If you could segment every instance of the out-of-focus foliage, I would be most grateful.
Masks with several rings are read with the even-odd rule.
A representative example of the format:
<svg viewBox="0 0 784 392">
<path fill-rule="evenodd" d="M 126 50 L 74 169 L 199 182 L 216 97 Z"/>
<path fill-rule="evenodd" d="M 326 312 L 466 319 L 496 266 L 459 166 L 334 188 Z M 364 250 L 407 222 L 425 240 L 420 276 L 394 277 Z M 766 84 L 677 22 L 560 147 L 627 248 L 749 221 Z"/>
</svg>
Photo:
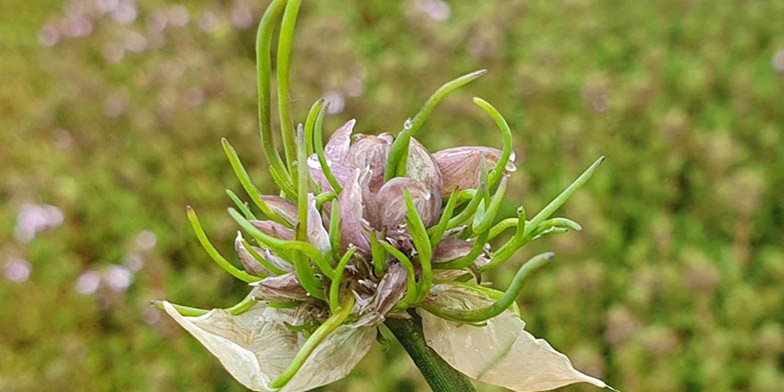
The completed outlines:
<svg viewBox="0 0 784 392">
<path fill-rule="evenodd" d="M 296 118 L 302 119 L 312 100 L 326 94 L 334 104 L 329 129 L 355 116 L 360 132 L 398 131 L 437 85 L 468 71 L 487 67 L 491 73 L 442 104 L 427 123 L 422 139 L 432 149 L 469 144 L 501 144 L 492 124 L 469 102 L 472 94 L 491 100 L 515 128 L 519 167 L 510 192 L 533 213 L 600 154 L 609 157 L 603 168 L 566 208 L 586 229 L 531 246 L 517 261 L 549 247 L 558 252 L 558 262 L 532 279 L 519 301 L 530 330 L 571 356 L 577 367 L 627 391 L 778 391 L 784 383 L 784 214 L 784 1 L 685 1 L 629 2 L 601 1 L 439 1 L 305 1 L 296 33 L 292 86 Z M 224 135 L 236 145 L 259 184 L 269 184 L 257 136 L 253 52 L 255 25 L 266 1 L 237 0 L 172 3 L 153 0 L 0 1 L 0 391 L 50 390 L 241 390 L 213 357 L 147 303 L 154 297 L 218 308 L 238 302 L 247 289 L 211 264 L 188 229 L 183 206 L 196 205 L 214 242 L 228 255 L 236 229 L 223 209 L 230 203 L 222 189 L 240 190 L 217 141 Z M 422 390 L 426 386 L 409 359 L 394 344 L 387 352 L 377 347 L 350 378 L 323 390 L 380 391 Z M 497 272 L 496 281 L 506 287 L 512 268 Z"/>
</svg>

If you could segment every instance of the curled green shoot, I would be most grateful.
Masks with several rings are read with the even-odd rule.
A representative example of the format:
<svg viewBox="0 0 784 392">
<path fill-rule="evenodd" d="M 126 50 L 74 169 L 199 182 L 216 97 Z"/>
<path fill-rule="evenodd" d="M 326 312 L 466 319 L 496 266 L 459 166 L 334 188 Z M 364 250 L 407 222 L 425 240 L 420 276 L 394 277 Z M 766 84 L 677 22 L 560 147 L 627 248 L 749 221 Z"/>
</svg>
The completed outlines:
<svg viewBox="0 0 784 392">
<path fill-rule="evenodd" d="M 487 207 L 480 216 L 478 212 L 472 225 L 472 229 L 474 233 L 481 234 L 490 229 L 492 224 L 500 209 L 504 197 L 506 193 L 508 182 L 508 177 L 504 176 L 502 178 L 498 188 Z"/>
<path fill-rule="evenodd" d="M 251 256 L 269 271 L 275 275 L 281 275 L 287 272 L 275 266 L 258 253 L 244 238 L 241 242 Z"/>
<path fill-rule="evenodd" d="M 235 305 L 229 308 L 225 309 L 225 311 L 232 315 L 236 316 L 246 312 L 256 303 L 256 299 L 252 292 L 241 301 Z"/>
<path fill-rule="evenodd" d="M 479 188 L 474 193 L 472 198 L 464 208 L 464 209 L 455 216 L 450 219 L 447 225 L 447 230 L 457 227 L 467 221 L 477 210 L 480 204 L 485 198 L 485 194 L 488 192 L 486 184 L 481 184 Z"/>
<path fill-rule="evenodd" d="M 199 242 L 209 255 L 220 267 L 233 276 L 238 279 L 248 283 L 259 281 L 259 278 L 239 269 L 233 265 L 221 255 L 208 239 L 198 219 L 194 210 L 191 206 L 187 206 L 187 215 L 190 222 Z"/>
<path fill-rule="evenodd" d="M 403 265 L 407 273 L 406 280 L 407 288 L 406 293 L 403 298 L 396 306 L 397 309 L 405 309 L 414 303 L 418 295 L 414 268 L 412 262 L 399 250 L 387 242 L 383 240 L 379 242 L 388 253 L 389 253 Z"/>
<path fill-rule="evenodd" d="M 533 239 L 543 235 L 565 232 L 569 230 L 577 231 L 581 231 L 582 227 L 576 222 L 567 218 L 560 217 L 546 220 L 540 224 L 537 228 L 530 233 L 530 237 Z"/>
<path fill-rule="evenodd" d="M 304 140 L 304 131 L 301 123 L 297 130 L 296 156 L 297 188 L 297 196 L 298 224 L 296 228 L 296 234 L 295 238 L 300 241 L 307 242 L 308 222 L 308 206 L 309 176 L 306 163 L 306 148 Z"/>
<path fill-rule="evenodd" d="M 494 121 L 499 129 L 501 130 L 503 138 L 503 146 L 502 153 L 495 167 L 489 174 L 488 182 L 488 188 L 491 189 L 495 186 L 503 174 L 512 154 L 512 133 L 510 128 L 504 117 L 490 103 L 480 98 L 477 97 L 473 98 L 473 102 L 488 114 Z"/>
<path fill-rule="evenodd" d="M 256 219 L 255 215 L 251 211 L 246 203 L 241 201 L 237 195 L 232 191 L 226 188 L 226 192 L 229 197 L 248 220 Z"/>
<path fill-rule="evenodd" d="M 294 33 L 294 29 L 300 6 L 302 0 L 288 0 L 286 6 L 281 24 L 279 35 L 276 67 L 278 106 L 280 125 L 285 156 L 290 170 L 294 174 L 293 163 L 292 159 L 295 159 L 296 145 L 294 138 L 294 133 L 293 120 L 291 112 L 289 85 L 290 85 L 290 65 L 292 42 Z"/>
<path fill-rule="evenodd" d="M 305 241 L 293 240 L 285 240 L 271 236 L 263 232 L 254 226 L 233 208 L 228 208 L 229 213 L 238 224 L 258 241 L 276 252 L 280 252 L 285 254 L 291 251 L 297 251 L 313 259 L 320 268 L 326 265 L 326 269 L 322 271 L 326 276 L 331 277 L 332 272 L 330 267 L 326 262 L 318 249 L 313 245 Z"/>
<path fill-rule="evenodd" d="M 170 303 L 179 314 L 183 316 L 190 317 L 198 317 L 208 313 L 210 310 L 187 306 Z M 163 303 L 165 301 L 156 300 L 152 300 L 149 304 L 161 310 L 165 310 Z"/>
<path fill-rule="evenodd" d="M 431 265 L 432 253 L 432 247 L 424 224 L 415 206 L 409 191 L 405 188 L 404 193 L 404 197 L 407 210 L 406 222 L 413 241 L 422 270 L 421 278 L 417 296 L 415 301 L 418 302 L 424 299 L 432 286 L 432 269 Z"/>
<path fill-rule="evenodd" d="M 286 309 L 295 308 L 299 306 L 300 302 L 295 300 L 291 300 L 289 301 L 271 301 L 267 302 L 267 306 L 271 308 L 280 309 Z"/>
<path fill-rule="evenodd" d="M 408 121 L 391 146 L 387 163 L 384 180 L 385 182 L 402 173 L 405 174 L 406 158 L 408 154 L 408 148 L 411 137 L 415 136 L 436 106 L 449 94 L 478 78 L 485 74 L 487 71 L 483 69 L 459 77 L 443 85 L 432 95 L 428 99 L 414 118 Z"/>
<path fill-rule="evenodd" d="M 337 198 L 337 194 L 334 192 L 330 191 L 326 191 L 321 193 L 316 196 L 316 206 L 318 210 L 321 210 L 324 204 Z"/>
<path fill-rule="evenodd" d="M 301 368 L 316 348 L 348 318 L 354 305 L 355 300 L 353 296 L 346 296 L 346 300 L 342 303 L 338 312 L 334 313 L 320 326 L 316 330 L 307 340 L 300 349 L 286 370 L 283 371 L 279 377 L 270 384 L 270 388 L 277 389 L 283 388 Z"/>
<path fill-rule="evenodd" d="M 342 189 L 339 183 L 333 174 L 328 164 L 324 151 L 324 147 L 322 139 L 323 131 L 323 121 L 326 111 L 326 105 L 323 105 L 319 111 L 314 124 L 314 149 L 325 177 L 336 194 L 340 193 Z"/>
<path fill-rule="evenodd" d="M 497 301 L 503 298 L 505 292 L 475 283 L 455 281 L 449 281 L 443 283 L 469 290 L 488 297 L 489 298 Z M 516 301 L 513 301 L 511 305 L 507 309 L 511 311 L 516 315 L 521 316 L 520 309 Z"/>
<path fill-rule="evenodd" d="M 497 223 L 496 225 L 491 228 L 490 233 L 488 240 L 492 240 L 508 229 L 514 227 L 516 227 L 519 221 L 518 218 L 506 218 Z"/>
<path fill-rule="evenodd" d="M 386 256 L 386 252 L 381 244 L 380 244 L 375 230 L 371 230 L 370 235 L 371 255 L 373 262 L 374 274 L 376 278 L 381 279 L 386 272 L 387 268 Z"/>
<path fill-rule="evenodd" d="M 430 242 L 434 248 L 438 245 L 447 229 L 450 220 L 454 212 L 458 197 L 458 192 L 452 192 L 445 206 L 437 224 L 431 227 L 428 231 L 430 234 Z"/>
<path fill-rule="evenodd" d="M 305 127 L 305 140 L 307 148 L 307 157 L 311 156 L 314 152 L 314 145 L 313 147 L 314 139 L 314 132 L 316 119 L 321 111 L 323 107 L 325 102 L 324 98 L 320 98 L 312 105 L 310 109 L 306 118 Z"/>
<path fill-rule="evenodd" d="M 329 228 L 328 232 L 330 240 L 330 247 L 333 257 L 336 258 L 339 254 L 342 237 L 342 234 L 340 230 L 340 226 L 339 203 L 332 203 L 331 206 Z"/>
<path fill-rule="evenodd" d="M 323 274 L 331 279 L 333 275 L 331 268 L 323 258 L 320 251 L 312 245 L 306 242 L 293 240 L 291 241 L 283 240 L 267 235 L 255 227 L 233 208 L 229 208 L 228 211 L 231 216 L 241 227 L 258 241 L 280 254 L 288 252 L 293 255 L 290 259 L 293 263 L 295 268 L 295 272 L 300 282 L 307 292 L 316 298 L 321 299 L 327 299 L 321 291 L 322 283 L 317 277 L 307 260 L 307 256 L 316 261 L 317 266 L 321 269 Z"/>
<path fill-rule="evenodd" d="M 438 269 L 463 269 L 472 265 L 477 258 L 484 250 L 485 245 L 489 236 L 489 230 L 479 234 L 474 240 L 474 245 L 467 255 L 448 262 L 436 264 L 434 267 Z"/>
<path fill-rule="evenodd" d="M 422 304 L 422 307 L 429 312 L 442 318 L 453 321 L 467 323 L 477 323 L 486 321 L 497 316 L 512 305 L 522 289 L 525 282 L 530 275 L 551 261 L 554 257 L 554 253 L 548 252 L 533 257 L 527 262 L 520 267 L 515 275 L 511 284 L 502 297 L 492 304 L 483 308 L 467 310 L 459 309 L 449 309 L 436 307 L 431 305 L 426 302 Z"/>
<path fill-rule="evenodd" d="M 350 247 L 341 258 L 337 266 L 335 275 L 330 284 L 329 297 L 329 303 L 331 311 L 333 314 L 339 311 L 340 306 L 339 295 L 340 287 L 346 266 L 358 248 Z"/>
<path fill-rule="evenodd" d="M 311 320 L 301 325 L 297 325 L 291 324 L 287 322 L 284 322 L 284 324 L 289 331 L 306 333 L 313 329 L 317 327 L 318 325 L 315 321 Z"/>
<path fill-rule="evenodd" d="M 240 302 L 230 307 L 223 310 L 232 315 L 239 315 L 246 312 L 248 310 L 256 303 L 256 299 L 252 292 L 250 293 Z M 209 312 L 209 310 L 186 306 L 170 303 L 180 315 L 188 317 L 199 317 Z M 163 301 L 153 300 L 149 303 L 161 310 L 164 310 Z"/>
<path fill-rule="evenodd" d="M 502 264 L 506 261 L 520 248 L 530 241 L 530 237 L 526 233 L 527 228 L 526 213 L 525 209 L 521 206 L 517 211 L 518 216 L 516 219 L 517 228 L 513 237 L 509 240 L 495 252 L 492 255 L 490 262 L 479 269 L 482 272 L 490 270 Z"/>
<path fill-rule="evenodd" d="M 251 293 L 238 303 L 230 307 L 223 310 L 232 315 L 240 315 L 248 310 L 256 303 L 256 299 L 252 293 Z M 186 306 L 170 303 L 179 314 L 188 317 L 198 317 L 210 312 L 209 310 Z M 163 301 L 153 300 L 150 304 L 164 311 Z"/>
<path fill-rule="evenodd" d="M 582 186 L 588 181 L 604 160 L 604 156 L 601 156 L 573 182 L 529 221 L 526 230 L 528 235 L 532 229 L 538 227 L 544 220 L 548 218 L 559 208 Z"/>
<path fill-rule="evenodd" d="M 243 188 L 253 202 L 262 212 L 266 216 L 272 220 L 285 225 L 289 224 L 277 214 L 264 202 L 258 189 L 253 183 L 239 158 L 238 154 L 231 144 L 223 137 L 221 141 L 223 148 L 235 173 Z"/>
<path fill-rule="evenodd" d="M 273 178 L 281 189 L 291 192 L 293 188 L 291 178 L 276 148 L 272 134 L 271 115 L 271 84 L 270 77 L 272 73 L 271 58 L 271 43 L 275 27 L 283 12 L 287 0 L 273 0 L 268 7 L 261 20 L 258 27 L 255 46 L 256 56 L 256 66 L 258 97 L 258 112 L 259 128 L 264 154 L 270 165 L 270 171 L 274 173 Z"/>
</svg>

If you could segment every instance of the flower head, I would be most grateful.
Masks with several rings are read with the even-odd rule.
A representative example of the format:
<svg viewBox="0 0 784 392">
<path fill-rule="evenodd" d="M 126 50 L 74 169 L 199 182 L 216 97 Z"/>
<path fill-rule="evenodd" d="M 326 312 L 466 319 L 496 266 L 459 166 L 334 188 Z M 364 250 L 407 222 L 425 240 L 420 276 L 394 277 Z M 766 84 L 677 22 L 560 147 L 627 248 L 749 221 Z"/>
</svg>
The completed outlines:
<svg viewBox="0 0 784 392">
<path fill-rule="evenodd" d="M 245 234 L 238 232 L 234 245 L 242 270 L 220 255 L 207 238 L 193 209 L 187 212 L 200 243 L 223 269 L 252 286 L 247 297 L 232 308 L 208 311 L 161 302 L 157 304 L 202 343 L 240 383 L 254 390 L 303 391 L 338 380 L 348 374 L 374 343 L 378 326 L 389 318 L 421 318 L 426 343 L 454 368 L 475 379 L 521 391 L 545 390 L 576 382 L 587 382 L 604 388 L 605 383 L 576 371 L 565 356 L 524 330 L 515 299 L 529 275 L 552 259 L 552 252 L 536 256 L 520 267 L 510 287 L 504 292 L 481 285 L 482 274 L 506 262 L 521 246 L 539 237 L 580 227 L 569 219 L 549 217 L 594 172 L 601 158 L 535 217 L 528 220 L 522 207 L 516 216 L 496 223 L 511 173 L 516 170 L 510 128 L 501 115 L 487 102 L 476 97 L 473 102 L 492 118 L 502 133 L 503 147 L 456 147 L 432 153 L 414 137 L 436 105 L 451 92 L 484 74 L 484 70 L 468 74 L 443 85 L 398 134 L 367 135 L 355 132 L 355 119 L 336 129 L 324 146 L 321 135 L 326 106 L 321 99 L 314 104 L 303 126 L 293 127 L 288 106 L 288 68 L 291 38 L 300 1 L 274 0 L 260 23 L 257 44 L 261 135 L 271 174 L 281 191 L 281 196 L 260 195 L 228 141 L 222 141 L 229 160 L 257 212 L 229 192 L 238 209 L 228 209 Z M 282 19 L 278 58 L 278 99 L 285 159 L 275 149 L 270 128 L 270 47 L 273 28 Z M 498 246 L 493 239 L 509 228 L 516 230 L 507 242 Z"/>
</svg>

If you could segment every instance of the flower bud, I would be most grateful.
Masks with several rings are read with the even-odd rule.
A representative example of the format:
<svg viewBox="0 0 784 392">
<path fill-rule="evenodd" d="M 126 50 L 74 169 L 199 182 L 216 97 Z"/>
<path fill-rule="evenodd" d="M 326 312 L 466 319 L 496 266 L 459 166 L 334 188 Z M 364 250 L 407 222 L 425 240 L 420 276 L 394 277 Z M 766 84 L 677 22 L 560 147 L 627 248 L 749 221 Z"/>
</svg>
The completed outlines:
<svg viewBox="0 0 784 392">
<path fill-rule="evenodd" d="M 308 294 L 301 284 L 295 273 L 291 272 L 278 276 L 271 276 L 253 284 L 255 287 L 253 294 L 258 300 L 273 301 L 277 302 L 294 300 L 298 301 L 302 301 L 310 299 Z"/>
<path fill-rule="evenodd" d="M 501 156 L 502 151 L 491 147 L 457 147 L 443 150 L 436 152 L 433 156 L 437 163 L 442 175 L 443 183 L 443 193 L 448 194 L 455 191 L 463 189 L 473 189 L 479 187 L 481 168 L 481 157 L 484 156 L 488 165 L 488 169 L 492 170 L 497 163 Z M 514 163 L 514 153 L 505 167 L 505 172 L 512 172 L 516 171 L 516 167 Z"/>
<path fill-rule="evenodd" d="M 279 238 L 285 240 L 289 240 L 293 239 L 294 235 L 293 230 L 282 225 L 276 222 L 267 220 L 251 220 L 250 223 L 255 227 L 264 233 L 274 237 Z"/>
</svg>

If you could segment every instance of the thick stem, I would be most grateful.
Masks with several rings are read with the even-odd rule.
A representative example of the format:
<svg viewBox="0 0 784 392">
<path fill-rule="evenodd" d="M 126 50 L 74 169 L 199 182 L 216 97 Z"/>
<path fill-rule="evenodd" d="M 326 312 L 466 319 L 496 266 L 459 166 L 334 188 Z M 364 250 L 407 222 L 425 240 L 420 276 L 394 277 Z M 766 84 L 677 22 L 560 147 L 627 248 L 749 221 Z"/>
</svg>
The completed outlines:
<svg viewBox="0 0 784 392">
<path fill-rule="evenodd" d="M 461 373 L 454 369 L 426 344 L 422 329 L 420 317 L 414 311 L 411 312 L 412 319 L 387 319 L 385 323 L 408 353 L 434 392 L 477 392 L 469 380 Z"/>
</svg>

